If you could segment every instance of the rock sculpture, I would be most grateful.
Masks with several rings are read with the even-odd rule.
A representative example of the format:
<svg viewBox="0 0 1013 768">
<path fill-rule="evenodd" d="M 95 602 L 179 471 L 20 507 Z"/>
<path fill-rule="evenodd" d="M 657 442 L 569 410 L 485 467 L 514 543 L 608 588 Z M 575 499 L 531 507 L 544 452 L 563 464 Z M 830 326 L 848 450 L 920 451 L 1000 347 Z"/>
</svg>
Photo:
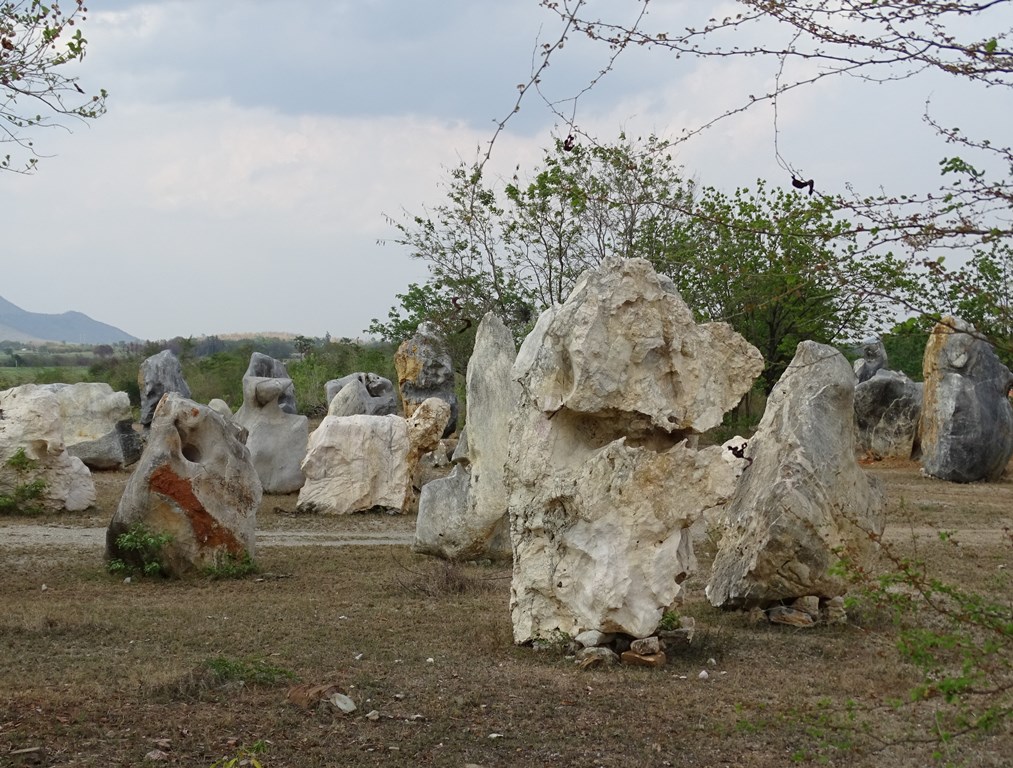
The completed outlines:
<svg viewBox="0 0 1013 768">
<path fill-rule="evenodd" d="M 165 392 L 175 392 L 185 398 L 190 398 L 190 390 L 183 376 L 181 364 L 171 350 L 165 350 L 149 357 L 142 362 L 139 369 L 138 380 L 141 402 L 140 424 L 146 428 L 150 426 L 155 409 Z"/>
<path fill-rule="evenodd" d="M 449 437 L 457 428 L 458 402 L 455 390 L 455 381 L 451 358 L 447 352 L 445 341 L 431 323 L 421 323 L 418 328 L 416 334 L 401 344 L 395 354 L 395 367 L 397 371 L 399 392 L 402 400 L 404 417 L 409 418 L 423 401 L 432 397 L 442 399 L 450 405 L 451 415 L 443 437 Z"/>
<path fill-rule="evenodd" d="M 706 593 L 712 605 L 727 608 L 764 607 L 806 596 L 816 596 L 824 601 L 843 594 L 847 587 L 845 577 L 832 571 L 842 550 L 857 564 L 864 564 L 874 549 L 870 534 L 878 536 L 883 530 L 883 493 L 856 463 L 854 435 L 854 374 L 846 359 L 834 348 L 806 340 L 798 345 L 795 356 L 770 395 L 764 415 L 745 452 L 750 463 L 726 511 L 726 531 L 720 542 Z"/>
<path fill-rule="evenodd" d="M 342 378 L 328 381 L 324 387 L 328 404 L 328 415 L 339 416 L 360 415 L 389 415 L 398 413 L 398 406 L 393 384 L 390 380 L 373 373 L 356 372 Z"/>
<path fill-rule="evenodd" d="M 1013 381 L 1013 373 L 1001 363 L 989 344 L 977 333 L 972 325 L 956 317 L 945 317 L 932 331 L 926 347 L 923 365 L 924 394 L 920 425 L 921 462 L 924 473 L 941 479 L 959 482 L 994 481 L 1001 476 L 1013 454 L 1013 408 L 1008 397 Z"/>
<path fill-rule="evenodd" d="M 281 362 L 263 353 L 252 352 L 247 371 L 244 375 L 244 379 L 249 378 L 272 378 L 292 381 L 285 365 Z M 278 405 L 283 412 L 296 415 L 298 411 L 295 396 L 294 387 L 285 389 L 280 393 Z"/>
<path fill-rule="evenodd" d="M 74 384 L 50 384 L 42 386 L 55 394 L 59 403 L 65 445 L 70 454 L 78 457 L 91 469 L 113 469 L 128 466 L 139 459 L 143 445 L 141 437 L 133 428 L 133 419 L 128 395 L 124 392 L 115 392 L 107 383 L 78 383 Z"/>
<path fill-rule="evenodd" d="M 0 392 L 0 489 L 7 493 L 36 481 L 41 481 L 45 484 L 40 496 L 28 502 L 47 511 L 81 511 L 93 505 L 97 496 L 90 471 L 80 459 L 69 454 L 65 448 L 60 404 L 56 394 L 42 385 L 27 384 Z M 22 450 L 26 459 L 35 465 L 21 469 L 8 463 Z"/>
<path fill-rule="evenodd" d="M 917 444 L 917 435 L 923 396 L 923 384 L 915 382 L 902 373 L 880 368 L 872 377 L 857 383 L 854 394 L 856 434 L 856 448 L 858 455 L 877 459 L 890 458 L 911 459 Z"/>
<path fill-rule="evenodd" d="M 299 493 L 297 506 L 300 511 L 325 514 L 341 514 L 378 509 L 399 512 L 407 512 L 414 502 L 413 478 L 420 456 L 435 446 L 449 416 L 449 406 L 435 399 L 407 420 L 399 416 L 327 416 L 309 437 L 309 445 L 302 467 L 306 480 Z"/>
<path fill-rule="evenodd" d="M 513 372 L 523 389 L 511 426 L 506 472 L 514 563 L 511 604 L 514 641 L 524 643 L 563 632 L 572 636 L 589 629 L 645 637 L 653 633 L 666 609 L 679 598 L 680 584 L 695 567 L 689 528 L 704 511 L 729 499 L 746 460 L 723 461 L 720 445 L 696 451 L 687 439 L 720 423 L 723 413 L 736 405 L 763 367 L 760 354 L 725 323 L 698 325 L 669 278 L 657 275 L 644 259 L 611 259 L 581 277 L 565 304 L 544 312 L 518 353 Z"/>
<path fill-rule="evenodd" d="M 284 410 L 283 403 L 295 403 L 293 382 L 289 379 L 244 376 L 243 383 L 244 403 L 231 419 L 248 433 L 245 441 L 265 493 L 283 494 L 297 492 L 304 482 L 301 464 L 306 454 L 309 433 L 307 417 Z"/>
<path fill-rule="evenodd" d="M 140 567 L 137 552 L 125 551 L 116 544 L 120 536 L 139 524 L 154 534 L 168 534 L 172 538 L 162 549 L 160 560 L 163 572 L 172 576 L 184 576 L 229 560 L 238 561 L 255 556 L 256 515 L 262 498 L 262 490 L 248 450 L 235 436 L 235 429 L 217 412 L 174 393 L 166 393 L 155 410 L 143 455 L 127 484 L 118 507 L 107 530 L 106 555 Z"/>
<path fill-rule="evenodd" d="M 887 367 L 888 359 L 884 345 L 879 338 L 865 340 L 859 347 L 862 356 L 854 362 L 854 373 L 859 383 L 869 380 L 878 371 Z"/>
<path fill-rule="evenodd" d="M 422 485 L 414 549 L 419 552 L 456 560 L 483 558 L 502 560 L 511 557 L 508 514 L 508 498 L 504 476 L 509 444 L 509 424 L 520 396 L 520 386 L 510 378 L 516 350 L 511 332 L 495 314 L 488 313 L 479 324 L 473 353 L 467 369 L 467 430 L 474 437 L 461 439 L 455 457 L 457 464 L 450 476 Z"/>
</svg>

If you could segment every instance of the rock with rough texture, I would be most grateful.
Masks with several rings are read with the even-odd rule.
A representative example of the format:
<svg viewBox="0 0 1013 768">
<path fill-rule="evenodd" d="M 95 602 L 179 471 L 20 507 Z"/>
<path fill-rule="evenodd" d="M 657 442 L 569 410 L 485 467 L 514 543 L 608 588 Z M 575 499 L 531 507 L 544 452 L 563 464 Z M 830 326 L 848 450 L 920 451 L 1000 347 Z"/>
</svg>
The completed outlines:
<svg viewBox="0 0 1013 768">
<path fill-rule="evenodd" d="M 359 415 L 391 415 L 398 414 L 398 405 L 393 383 L 389 380 L 374 373 L 355 372 L 344 377 L 329 381 L 325 385 L 325 391 L 328 404 L 328 415 L 338 416 Z"/>
<path fill-rule="evenodd" d="M 143 455 L 127 484 L 118 507 L 107 530 L 106 555 L 139 567 L 137 553 L 120 549 L 117 539 L 136 525 L 144 526 L 152 534 L 167 534 L 173 538 L 162 549 L 160 560 L 163 570 L 168 575 L 183 576 L 226 563 L 255 557 L 256 516 L 262 497 L 262 489 L 248 450 L 235 436 L 235 431 L 222 416 L 213 410 L 174 393 L 166 393 L 155 410 Z"/>
<path fill-rule="evenodd" d="M 725 324 L 696 325 L 670 279 L 655 274 L 647 261 L 611 259 L 583 275 L 565 304 L 544 312 L 518 353 L 513 371 L 523 390 L 511 426 L 506 474 L 514 565 L 511 611 L 515 643 L 591 630 L 645 637 L 654 633 L 664 613 L 679 597 L 681 582 L 696 568 L 689 527 L 708 509 L 730 499 L 746 460 L 724 461 L 719 445 L 697 451 L 690 437 L 719 423 L 724 411 L 734 407 L 763 367 L 761 355 Z"/>
<path fill-rule="evenodd" d="M 854 362 L 854 373 L 859 383 L 867 381 L 879 371 L 887 368 L 888 360 L 885 348 L 881 340 L 876 338 L 863 341 L 859 348 L 861 357 Z"/>
<path fill-rule="evenodd" d="M 54 392 L 42 386 L 27 384 L 0 392 L 0 492 L 9 493 L 16 487 L 27 485 L 38 480 L 45 484 L 42 494 L 29 502 L 47 511 L 81 511 L 93 505 L 96 498 L 95 486 L 88 468 L 80 459 L 69 454 L 65 447 L 59 399 Z M 7 464 L 22 449 L 26 458 L 35 465 L 20 470 Z"/>
<path fill-rule="evenodd" d="M 297 492 L 304 482 L 301 464 L 306 454 L 309 433 L 307 417 L 284 410 L 283 403 L 294 402 L 294 387 L 291 379 L 245 376 L 243 380 L 244 403 L 231 419 L 247 431 L 246 442 L 265 493 L 283 494 Z"/>
<path fill-rule="evenodd" d="M 923 384 L 912 380 L 902 373 L 881 368 L 872 377 L 858 383 L 855 388 L 854 401 L 855 405 L 856 449 L 859 455 L 876 459 L 889 458 L 911 459 L 916 445 L 923 393 Z"/>
<path fill-rule="evenodd" d="M 244 381 L 248 378 L 271 378 L 285 380 L 291 380 L 286 367 L 283 363 L 263 353 L 253 352 L 247 370 L 244 375 Z M 283 412 L 295 415 L 298 411 L 295 396 L 295 390 L 286 388 L 280 393 L 278 405 Z"/>
<path fill-rule="evenodd" d="M 920 425 L 921 462 L 924 473 L 941 479 L 958 482 L 991 481 L 999 479 L 1013 454 L 1013 409 L 1008 394 L 1013 383 L 1013 373 L 1001 363 L 988 342 L 981 338 L 972 325 L 956 317 L 945 317 L 933 330 L 926 347 L 923 365 L 924 393 Z"/>
<path fill-rule="evenodd" d="M 473 353 L 467 369 L 467 420 L 469 437 L 464 439 L 468 469 L 461 467 L 464 458 L 456 454 L 459 468 L 449 477 L 423 486 L 416 529 L 415 551 L 455 560 L 486 558 L 497 560 L 509 559 L 512 553 L 509 536 L 508 511 L 509 504 L 505 481 L 505 468 L 509 444 L 509 425 L 520 395 L 520 386 L 510 377 L 516 353 L 512 334 L 499 318 L 489 312 L 479 324 Z"/>
<path fill-rule="evenodd" d="M 446 342 L 431 323 L 421 323 L 415 335 L 403 342 L 396 351 L 394 360 L 398 378 L 398 386 L 402 402 L 404 417 L 409 418 L 424 400 L 434 397 L 443 400 L 450 406 L 451 416 L 442 438 L 450 435 L 457 429 L 458 402 L 455 390 L 455 381 L 451 358 L 446 350 Z"/>
<path fill-rule="evenodd" d="M 883 495 L 879 487 L 856 463 L 854 428 L 854 374 L 846 359 L 834 348 L 809 341 L 800 343 L 793 359 L 769 397 L 765 413 L 745 452 L 750 463 L 726 512 L 727 530 L 720 542 L 706 593 L 712 605 L 727 608 L 765 607 L 808 595 L 826 598 L 842 595 L 847 589 L 846 577 L 833 571 L 841 550 L 858 565 L 866 564 L 874 549 L 870 534 L 877 536 L 883 531 Z"/>
<path fill-rule="evenodd" d="M 140 424 L 146 428 L 150 426 L 155 409 L 164 394 L 170 392 L 177 393 L 184 398 L 190 398 L 190 390 L 183 376 L 181 363 L 171 350 L 164 350 L 157 354 L 149 357 L 142 362 L 139 369 L 138 380 L 141 403 Z"/>
<path fill-rule="evenodd" d="M 132 429 L 132 414 L 128 395 L 124 392 L 115 392 L 107 383 L 78 383 L 74 384 L 49 384 L 41 386 L 57 395 L 63 424 L 64 442 L 70 454 L 79 458 L 91 469 L 116 469 L 128 466 L 139 459 L 143 445 L 141 436 Z"/>
<path fill-rule="evenodd" d="M 429 398 L 421 403 L 407 420 L 409 448 L 406 458 L 409 475 L 411 481 L 401 511 L 415 513 L 418 509 L 419 494 L 422 487 L 423 457 L 441 446 L 441 437 L 451 416 L 451 407 L 441 398 Z"/>
</svg>

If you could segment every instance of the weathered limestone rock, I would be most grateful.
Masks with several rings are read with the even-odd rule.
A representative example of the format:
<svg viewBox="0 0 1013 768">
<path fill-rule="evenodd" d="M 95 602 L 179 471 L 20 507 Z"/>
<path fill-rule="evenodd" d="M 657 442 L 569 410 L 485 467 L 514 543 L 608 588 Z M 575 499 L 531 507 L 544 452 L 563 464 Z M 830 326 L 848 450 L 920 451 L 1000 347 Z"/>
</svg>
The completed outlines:
<svg viewBox="0 0 1013 768">
<path fill-rule="evenodd" d="M 143 445 L 141 436 L 133 430 L 129 398 L 126 392 L 115 392 L 107 383 L 76 383 L 72 384 L 48 384 L 42 386 L 57 395 L 64 432 L 64 442 L 70 454 L 79 457 L 90 469 L 113 469 L 128 466 L 139 459 Z"/>
<path fill-rule="evenodd" d="M 831 572 L 839 548 L 861 565 L 874 550 L 869 535 L 883 532 L 883 495 L 878 485 L 864 473 L 855 460 L 854 415 L 854 373 L 844 357 L 831 347 L 808 341 L 800 343 L 792 361 L 771 394 L 763 417 L 745 452 L 751 461 L 725 514 L 729 528 L 720 543 L 706 591 L 709 602 L 722 608 L 764 606 L 809 595 L 827 598 L 844 594 L 847 585 L 844 577 Z"/>
<path fill-rule="evenodd" d="M 327 416 L 309 436 L 308 449 L 302 464 L 305 482 L 298 495 L 298 507 L 300 511 L 328 514 L 343 514 L 380 508 L 401 511 L 411 481 L 407 463 L 408 443 L 407 421 L 399 416 L 375 416 L 355 415 L 344 417 Z"/>
<path fill-rule="evenodd" d="M 40 498 L 30 502 L 48 511 L 81 511 L 93 505 L 97 496 L 90 471 L 79 458 L 70 455 L 65 448 L 59 400 L 54 392 L 42 386 L 27 384 L 0 392 L 0 490 L 9 491 L 37 480 L 45 482 L 45 488 Z M 20 472 L 6 463 L 19 451 L 23 450 L 26 458 L 37 463 L 33 468 Z"/>
<path fill-rule="evenodd" d="M 165 350 L 142 361 L 139 369 L 138 380 L 141 402 L 140 424 L 146 428 L 150 426 L 155 409 L 165 392 L 176 392 L 184 398 L 190 398 L 190 390 L 183 376 L 181 364 L 171 350 Z"/>
<path fill-rule="evenodd" d="M 231 420 L 233 416 L 233 412 L 227 402 L 219 398 L 213 398 L 208 402 L 208 406 L 220 414 L 227 419 Z"/>
<path fill-rule="evenodd" d="M 520 396 L 520 387 L 510 376 L 516 353 L 512 334 L 499 318 L 489 312 L 479 324 L 473 353 L 467 370 L 467 421 L 471 437 L 461 439 L 468 454 L 468 468 L 460 466 L 446 479 L 434 481 L 422 487 L 414 547 L 415 551 L 455 560 L 486 558 L 497 560 L 508 559 L 512 553 L 509 535 L 508 513 L 509 502 L 504 475 L 509 445 L 509 424 Z M 455 451 L 456 461 L 462 461 L 461 455 Z"/>
<path fill-rule="evenodd" d="M 283 363 L 263 353 L 253 352 L 246 372 L 244 376 L 244 383 L 246 378 L 272 378 L 286 380 L 291 380 L 286 367 Z M 298 414 L 294 388 L 285 388 L 280 395 L 278 405 L 283 412 L 290 414 Z"/>
<path fill-rule="evenodd" d="M 421 403 L 407 420 L 409 448 L 406 460 L 411 481 L 401 510 L 405 512 L 417 512 L 419 493 L 422 487 L 422 457 L 440 446 L 441 437 L 451 416 L 451 407 L 441 398 L 429 398 Z"/>
<path fill-rule="evenodd" d="M 1013 373 L 1001 363 L 989 344 L 977 334 L 972 325 L 956 317 L 945 317 L 933 330 L 926 347 L 923 366 L 925 386 L 920 425 L 921 460 L 923 471 L 928 475 L 955 482 L 994 481 L 1001 476 L 1013 453 L 1013 408 L 1008 397 L 1013 381 Z"/>
<path fill-rule="evenodd" d="M 294 387 L 291 379 L 244 376 L 243 383 L 244 403 L 231 419 L 248 432 L 245 441 L 265 493 L 279 494 L 292 493 L 302 487 L 304 480 L 301 464 L 306 454 L 309 433 L 307 417 L 283 410 L 283 403 L 294 403 Z"/>
<path fill-rule="evenodd" d="M 917 440 L 918 428 L 922 404 L 923 386 L 921 382 L 914 382 L 903 373 L 880 369 L 871 377 L 859 382 L 855 388 L 854 401 L 855 405 L 856 449 L 859 456 L 868 456 L 875 459 L 890 458 L 911 459 Z"/>
<path fill-rule="evenodd" d="M 884 346 L 879 338 L 865 340 L 860 346 L 861 357 L 854 362 L 854 373 L 859 383 L 867 381 L 879 371 L 886 368 L 888 363 L 888 357 Z"/>
<path fill-rule="evenodd" d="M 523 390 L 511 427 L 506 471 L 514 562 L 511 609 L 515 643 L 523 643 L 562 632 L 572 635 L 591 629 L 643 637 L 653 634 L 665 610 L 678 598 L 682 582 L 695 566 L 689 527 L 705 510 L 729 499 L 746 460 L 725 461 L 718 445 L 697 452 L 686 439 L 719 423 L 723 412 L 735 406 L 762 368 L 762 356 L 724 323 L 697 325 L 670 279 L 655 274 L 647 261 L 611 259 L 583 275 L 565 304 L 544 312 L 519 351 L 513 371 Z"/>
<path fill-rule="evenodd" d="M 106 555 L 136 565 L 136 553 L 120 550 L 116 543 L 119 536 L 139 523 L 155 534 L 169 534 L 172 538 L 162 551 L 162 570 L 172 576 L 183 576 L 220 563 L 226 558 L 254 558 L 256 517 L 262 496 L 262 489 L 247 448 L 235 438 L 234 429 L 214 410 L 172 393 L 166 393 L 154 413 L 144 453 L 126 486 L 119 505 L 107 530 Z"/>
<path fill-rule="evenodd" d="M 455 390 L 455 381 L 451 358 L 446 351 L 445 341 L 430 323 L 421 323 L 418 328 L 416 334 L 401 344 L 395 354 L 395 366 L 398 377 L 398 386 L 402 401 L 404 416 L 409 419 L 418 406 L 427 399 L 433 397 L 444 400 L 450 406 L 451 416 L 442 438 L 450 435 L 457 429 L 458 402 Z"/>
<path fill-rule="evenodd" d="M 329 404 L 328 415 L 345 416 L 362 414 L 367 415 L 390 415 L 398 413 L 398 405 L 392 381 L 373 373 L 356 372 L 342 378 L 329 381 L 325 384 L 326 399 Z"/>
</svg>

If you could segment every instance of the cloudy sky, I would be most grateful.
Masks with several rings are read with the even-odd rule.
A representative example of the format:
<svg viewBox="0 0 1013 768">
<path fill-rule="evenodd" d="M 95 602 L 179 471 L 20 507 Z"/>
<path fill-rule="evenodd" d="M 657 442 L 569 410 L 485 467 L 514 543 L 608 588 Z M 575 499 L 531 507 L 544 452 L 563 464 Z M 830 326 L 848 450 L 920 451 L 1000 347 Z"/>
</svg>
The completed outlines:
<svg viewBox="0 0 1013 768">
<path fill-rule="evenodd" d="M 394 234 L 385 218 L 438 203 L 448 168 L 476 157 L 516 99 L 516 85 L 529 77 L 535 48 L 558 37 L 558 21 L 534 0 L 273 0 L 93 0 L 84 29 L 90 50 L 77 71 L 85 88 L 110 92 L 108 114 L 92 124 L 45 131 L 32 137 L 45 156 L 34 176 L 0 174 L 4 243 L 0 295 L 28 311 L 56 313 L 75 309 L 145 339 L 237 332 L 284 331 L 309 335 L 360 336 L 373 317 L 383 317 L 409 283 L 425 280 L 425 267 L 396 246 L 376 242 Z M 839 79 L 782 101 L 779 116 L 781 154 L 831 193 L 851 183 L 862 189 L 904 193 L 936 181 L 938 160 L 948 153 L 922 119 L 926 98 L 942 121 L 970 116 L 996 134 L 1012 113 L 1006 94 L 978 91 L 932 77 L 879 86 Z M 578 103 L 577 124 L 605 143 L 620 133 L 675 136 L 771 84 L 773 63 L 676 60 L 663 52 L 638 51 L 622 58 L 615 72 Z M 679 149 L 678 159 L 697 181 L 730 189 L 762 178 L 788 183 L 775 159 L 771 109 L 762 107 L 718 126 Z M 533 93 L 493 148 L 492 169 L 506 174 L 518 163 L 530 165 L 565 127 Z M 550 99 L 573 95 L 607 62 L 607 51 L 576 40 L 556 57 L 543 82 Z M 684 26 L 704 9 L 719 13 L 733 4 L 692 0 L 655 3 L 658 25 Z M 612 0 L 603 7 L 628 13 L 629 2 Z"/>
</svg>

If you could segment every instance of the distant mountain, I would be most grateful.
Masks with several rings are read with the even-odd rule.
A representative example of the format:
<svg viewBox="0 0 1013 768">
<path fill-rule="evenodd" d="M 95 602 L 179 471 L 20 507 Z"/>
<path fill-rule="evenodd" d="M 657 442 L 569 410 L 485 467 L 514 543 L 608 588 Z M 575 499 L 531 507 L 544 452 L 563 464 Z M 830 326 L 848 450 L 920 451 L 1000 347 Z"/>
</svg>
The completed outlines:
<svg viewBox="0 0 1013 768">
<path fill-rule="evenodd" d="M 113 326 L 97 321 L 82 313 L 74 311 L 65 312 L 61 314 L 49 314 L 29 312 L 0 297 L 0 339 L 25 342 L 37 342 L 46 341 L 79 344 L 109 344 L 122 341 L 126 342 L 137 341 L 137 338 Z"/>
</svg>

